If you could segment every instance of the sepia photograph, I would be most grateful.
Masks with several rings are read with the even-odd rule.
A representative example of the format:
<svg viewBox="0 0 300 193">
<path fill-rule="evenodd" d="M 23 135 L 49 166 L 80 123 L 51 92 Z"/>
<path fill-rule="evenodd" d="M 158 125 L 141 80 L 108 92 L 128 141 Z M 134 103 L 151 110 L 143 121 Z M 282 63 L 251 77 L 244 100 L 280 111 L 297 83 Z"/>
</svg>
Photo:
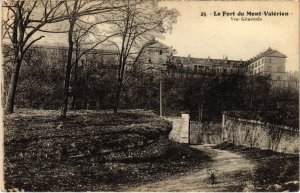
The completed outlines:
<svg viewBox="0 0 300 193">
<path fill-rule="evenodd" d="M 0 192 L 299 192 L 299 3 L 295 1 L 212 1 L 182 0 L 2 0 L 1 5 L 1 59 Z"/>
</svg>

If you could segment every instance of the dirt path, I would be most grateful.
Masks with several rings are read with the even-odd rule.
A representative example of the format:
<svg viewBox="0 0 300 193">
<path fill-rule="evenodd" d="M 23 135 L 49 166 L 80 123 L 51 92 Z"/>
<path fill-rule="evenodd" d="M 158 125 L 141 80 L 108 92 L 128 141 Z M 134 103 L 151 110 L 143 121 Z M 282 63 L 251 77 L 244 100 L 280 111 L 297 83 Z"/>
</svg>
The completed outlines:
<svg viewBox="0 0 300 193">
<path fill-rule="evenodd" d="M 235 191 L 235 187 L 240 187 L 247 183 L 252 166 L 250 161 L 241 156 L 241 155 L 223 150 L 214 149 L 209 145 L 198 145 L 191 147 L 198 149 L 207 153 L 212 157 L 212 161 L 207 168 L 203 169 L 194 170 L 186 173 L 180 174 L 175 175 L 157 182 L 154 182 L 137 186 L 124 189 L 124 191 L 130 191 L 137 192 L 141 191 L 146 192 L 146 191 L 157 192 L 173 192 L 177 191 L 186 192 L 197 192 L 201 191 L 210 192 Z M 216 174 L 217 178 L 216 177 L 217 182 L 214 186 L 208 183 L 208 172 L 206 171 L 210 169 L 219 170 Z"/>
</svg>

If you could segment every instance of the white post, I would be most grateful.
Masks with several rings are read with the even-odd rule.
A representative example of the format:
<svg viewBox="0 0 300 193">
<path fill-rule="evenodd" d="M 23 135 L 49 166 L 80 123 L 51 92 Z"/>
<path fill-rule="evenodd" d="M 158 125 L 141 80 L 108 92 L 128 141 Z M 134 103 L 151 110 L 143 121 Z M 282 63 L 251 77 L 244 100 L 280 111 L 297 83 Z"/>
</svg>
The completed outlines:
<svg viewBox="0 0 300 193">
<path fill-rule="evenodd" d="M 225 131 L 226 133 L 225 129 L 226 115 L 226 113 L 224 112 L 222 112 L 222 137 L 221 135 L 223 142 L 225 139 Z"/>
<path fill-rule="evenodd" d="M 180 136 L 183 140 L 183 143 L 189 143 L 189 123 L 190 117 L 189 113 L 182 113 L 181 115 L 182 121 L 182 125 L 181 129 Z"/>
</svg>

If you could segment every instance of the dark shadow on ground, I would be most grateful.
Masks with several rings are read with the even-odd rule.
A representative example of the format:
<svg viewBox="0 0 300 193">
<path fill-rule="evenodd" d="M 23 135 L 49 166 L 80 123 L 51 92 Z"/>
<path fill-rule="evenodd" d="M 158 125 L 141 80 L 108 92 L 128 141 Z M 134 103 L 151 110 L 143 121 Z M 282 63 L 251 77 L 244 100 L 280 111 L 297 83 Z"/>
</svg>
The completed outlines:
<svg viewBox="0 0 300 193">
<path fill-rule="evenodd" d="M 230 143 L 225 142 L 217 145 L 213 148 L 227 150 L 234 152 L 239 153 L 243 155 L 247 158 L 253 161 L 254 165 L 253 171 L 251 176 L 255 191 L 260 192 L 260 191 L 275 192 L 288 191 L 299 192 L 299 154 L 286 154 L 282 153 L 274 152 L 270 150 L 262 150 L 258 148 L 249 148 L 242 146 L 236 146 Z"/>
</svg>

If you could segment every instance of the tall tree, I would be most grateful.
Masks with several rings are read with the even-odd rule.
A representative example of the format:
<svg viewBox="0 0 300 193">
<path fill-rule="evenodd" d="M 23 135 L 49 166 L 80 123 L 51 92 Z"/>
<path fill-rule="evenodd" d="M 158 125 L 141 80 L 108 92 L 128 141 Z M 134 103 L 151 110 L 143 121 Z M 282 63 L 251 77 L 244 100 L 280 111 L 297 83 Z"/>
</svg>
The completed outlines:
<svg viewBox="0 0 300 193">
<path fill-rule="evenodd" d="M 45 36 L 34 37 L 35 34 L 40 30 L 47 24 L 61 21 L 65 19 L 64 10 L 60 9 L 63 3 L 62 1 L 41 0 L 23 1 L 14 1 L 3 1 L 3 14 L 2 27 L 3 31 L 2 36 L 3 39 L 7 39 L 11 45 L 12 51 L 11 63 L 13 63 L 13 67 L 11 75 L 10 80 L 9 86 L 7 94 L 5 110 L 7 114 L 13 113 L 14 103 L 20 70 L 23 59 L 26 53 L 31 46 Z"/>
<path fill-rule="evenodd" d="M 61 117 L 66 117 L 67 112 L 68 108 L 69 94 L 70 78 L 71 72 L 73 65 L 77 62 L 84 53 L 79 57 L 76 58 L 75 63 L 73 59 L 74 43 L 74 32 L 76 31 L 76 27 L 80 28 L 84 32 L 79 36 L 83 36 L 88 33 L 92 33 L 95 38 L 97 43 L 92 45 L 86 52 L 93 49 L 98 45 L 106 40 L 110 37 L 114 35 L 106 36 L 100 40 L 98 35 L 92 32 L 92 29 L 98 29 L 100 25 L 106 23 L 111 20 L 104 16 L 106 14 L 113 14 L 113 12 L 121 7 L 119 2 L 114 2 L 107 0 L 101 0 L 103 1 L 95 0 L 88 0 L 90 1 L 82 0 L 74 0 L 72 1 L 65 1 L 64 4 L 67 11 L 68 17 L 68 27 L 67 31 L 68 37 L 67 36 L 68 42 L 68 54 L 66 67 L 66 71 L 64 85 L 64 95 L 62 105 L 61 113 Z M 88 16 L 94 16 L 91 23 Z M 85 24 L 83 29 L 81 24 Z"/>
<path fill-rule="evenodd" d="M 126 67 L 129 65 L 135 66 L 140 62 L 140 58 L 145 49 L 156 42 L 155 37 L 160 37 L 164 33 L 172 30 L 172 24 L 174 24 L 179 13 L 174 9 L 170 10 L 166 8 L 159 7 L 157 1 L 143 0 L 127 0 L 122 2 L 123 6 L 119 9 L 118 13 L 112 16 L 116 20 L 110 23 L 113 25 L 112 30 L 120 34 L 119 38 L 114 41 L 116 46 L 118 47 L 119 56 L 118 65 L 118 78 L 116 88 L 115 103 L 114 108 L 114 112 L 117 113 L 119 106 L 120 96 L 126 71 Z"/>
</svg>

